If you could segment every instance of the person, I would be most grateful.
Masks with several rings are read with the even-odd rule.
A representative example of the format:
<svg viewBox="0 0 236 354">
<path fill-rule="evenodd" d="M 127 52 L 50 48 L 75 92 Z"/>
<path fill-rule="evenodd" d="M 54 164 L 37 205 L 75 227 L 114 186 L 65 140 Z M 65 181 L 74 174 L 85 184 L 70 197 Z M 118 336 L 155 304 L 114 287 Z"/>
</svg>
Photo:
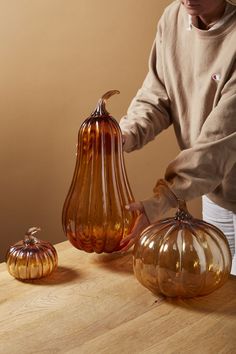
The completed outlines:
<svg viewBox="0 0 236 354">
<path fill-rule="evenodd" d="M 233 258 L 232 273 L 236 275 L 235 237 L 236 225 L 236 0 L 176 0 L 166 8 L 158 24 L 156 37 L 152 47 L 149 62 L 149 69 L 143 84 L 132 101 L 125 116 L 119 121 L 124 140 L 124 151 L 129 152 L 141 148 L 156 137 L 159 133 L 173 124 L 177 140 L 181 151 L 167 167 L 164 178 L 159 180 L 154 189 L 154 196 L 141 202 L 135 202 L 125 207 L 131 211 L 136 210 L 140 212 L 132 232 L 122 241 L 129 244 L 123 249 L 126 250 L 132 246 L 144 228 L 159 219 L 161 215 L 172 207 L 176 207 L 179 200 L 189 200 L 202 196 L 203 204 L 203 219 L 215 225 L 223 231 L 227 237 Z"/>
</svg>

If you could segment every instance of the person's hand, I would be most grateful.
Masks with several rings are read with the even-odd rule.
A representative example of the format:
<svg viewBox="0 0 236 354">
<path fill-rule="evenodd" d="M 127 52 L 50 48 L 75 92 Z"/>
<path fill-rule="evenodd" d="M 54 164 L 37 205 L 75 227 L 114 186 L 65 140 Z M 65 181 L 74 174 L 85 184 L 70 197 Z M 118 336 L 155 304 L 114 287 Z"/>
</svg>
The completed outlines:
<svg viewBox="0 0 236 354">
<path fill-rule="evenodd" d="M 126 137 L 123 133 L 122 135 L 122 145 L 124 146 L 126 139 Z"/>
<path fill-rule="evenodd" d="M 120 242 L 120 246 L 124 245 L 120 252 L 127 251 L 136 241 L 140 235 L 143 230 L 148 226 L 158 221 L 163 214 L 171 208 L 174 208 L 178 206 L 178 200 L 176 196 L 169 187 L 166 181 L 162 179 L 159 179 L 154 189 L 155 196 L 140 202 L 135 202 L 130 204 L 126 206 L 126 209 L 133 211 L 137 211 L 140 213 L 137 218 L 131 233 Z"/>
<path fill-rule="evenodd" d="M 134 245 L 134 244 L 140 236 L 141 232 L 148 226 L 150 225 L 149 221 L 145 213 L 144 208 L 141 202 L 135 202 L 128 205 L 126 205 L 126 210 L 127 209 L 132 212 L 133 211 L 139 211 L 140 214 L 138 216 L 136 220 L 133 228 L 130 234 L 121 241 L 120 245 L 126 244 L 124 248 L 122 248 L 121 252 L 124 252 Z M 125 243 L 129 242 L 128 243 L 128 244 Z"/>
</svg>

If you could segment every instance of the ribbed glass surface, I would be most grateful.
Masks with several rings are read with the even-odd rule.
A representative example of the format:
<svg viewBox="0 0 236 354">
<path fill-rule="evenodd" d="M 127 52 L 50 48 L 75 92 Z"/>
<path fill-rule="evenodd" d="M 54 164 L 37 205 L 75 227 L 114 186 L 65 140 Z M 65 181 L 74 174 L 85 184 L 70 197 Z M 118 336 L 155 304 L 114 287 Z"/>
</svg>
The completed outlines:
<svg viewBox="0 0 236 354">
<path fill-rule="evenodd" d="M 156 294 L 161 293 L 167 296 L 173 297 L 177 296 L 184 297 L 190 297 L 207 294 L 215 290 L 224 284 L 230 274 L 231 266 L 231 255 L 226 238 L 222 232 L 211 224 L 193 218 L 187 213 L 185 218 L 176 217 L 163 220 L 147 228 L 142 234 L 134 249 L 133 263 L 135 275 L 141 284 Z"/>
<path fill-rule="evenodd" d="M 64 231 L 70 241 L 76 248 L 89 252 L 112 252 L 120 250 L 120 242 L 131 230 L 133 226 L 137 215 L 126 210 L 125 205 L 133 202 L 133 198 L 126 175 L 122 147 L 122 136 L 118 123 L 105 111 L 100 108 L 92 116 L 85 120 L 79 131 L 78 138 L 78 146 L 76 166 L 71 186 L 63 208 L 62 222 Z"/>
<path fill-rule="evenodd" d="M 23 241 L 19 242 L 13 246 L 11 246 L 7 253 L 7 265 L 9 273 L 13 276 L 18 279 L 25 280 L 38 279 L 49 275 L 56 269 L 58 261 L 57 253 L 54 247 L 49 243 L 41 240 L 37 240 L 37 242 L 28 244 Z"/>
</svg>

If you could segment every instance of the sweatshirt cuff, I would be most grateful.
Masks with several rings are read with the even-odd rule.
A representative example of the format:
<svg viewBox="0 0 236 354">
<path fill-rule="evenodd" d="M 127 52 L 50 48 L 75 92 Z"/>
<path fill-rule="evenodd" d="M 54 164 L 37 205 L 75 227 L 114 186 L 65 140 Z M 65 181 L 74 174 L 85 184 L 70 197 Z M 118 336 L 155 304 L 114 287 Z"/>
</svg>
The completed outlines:
<svg viewBox="0 0 236 354">
<path fill-rule="evenodd" d="M 144 211 L 148 220 L 151 223 L 149 224 L 153 224 L 156 222 L 161 219 L 161 213 L 159 209 L 159 202 L 157 198 L 155 197 L 154 197 L 144 200 L 141 202 L 144 208 Z"/>
<path fill-rule="evenodd" d="M 123 141 L 123 150 L 128 153 L 129 152 L 133 151 L 135 148 L 136 142 L 136 138 L 135 134 L 130 131 L 122 130 Z"/>
<path fill-rule="evenodd" d="M 142 201 L 145 213 L 150 223 L 152 224 L 156 222 L 161 219 L 162 215 L 166 213 L 169 209 L 173 208 L 178 207 L 178 199 L 174 193 L 172 192 L 167 183 L 165 180 L 162 179 L 157 182 L 157 184 L 154 189 L 154 193 L 155 193 L 154 197 Z"/>
</svg>

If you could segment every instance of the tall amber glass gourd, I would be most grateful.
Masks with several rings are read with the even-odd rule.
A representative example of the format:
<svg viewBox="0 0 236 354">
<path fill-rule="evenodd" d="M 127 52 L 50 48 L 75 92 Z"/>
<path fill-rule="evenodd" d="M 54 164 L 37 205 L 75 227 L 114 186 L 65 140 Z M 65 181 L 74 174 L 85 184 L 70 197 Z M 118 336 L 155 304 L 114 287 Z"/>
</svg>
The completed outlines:
<svg viewBox="0 0 236 354">
<path fill-rule="evenodd" d="M 230 250 L 225 236 L 218 228 L 204 221 L 193 218 L 186 209 L 185 203 L 181 203 L 175 217 L 162 220 L 150 226 L 144 230 L 135 246 L 133 256 L 134 272 L 139 282 L 154 293 L 157 294 L 161 293 L 170 297 L 191 297 L 208 294 L 220 287 L 226 282 L 230 273 L 232 260 Z"/>
<path fill-rule="evenodd" d="M 100 253 L 105 252 L 110 253 L 121 249 L 120 242 L 123 238 L 129 234 L 133 227 L 137 214 L 132 213 L 125 209 L 125 205 L 134 201 L 133 196 L 129 186 L 124 164 L 122 144 L 122 134 L 118 123 L 106 110 L 105 104 L 107 99 L 120 91 L 115 90 L 105 93 L 99 101 L 95 110 L 82 124 L 79 130 L 78 136 L 77 159 L 73 178 L 71 186 L 63 207 L 62 221 L 64 231 L 72 244 L 77 248 L 84 251 Z"/>
</svg>

